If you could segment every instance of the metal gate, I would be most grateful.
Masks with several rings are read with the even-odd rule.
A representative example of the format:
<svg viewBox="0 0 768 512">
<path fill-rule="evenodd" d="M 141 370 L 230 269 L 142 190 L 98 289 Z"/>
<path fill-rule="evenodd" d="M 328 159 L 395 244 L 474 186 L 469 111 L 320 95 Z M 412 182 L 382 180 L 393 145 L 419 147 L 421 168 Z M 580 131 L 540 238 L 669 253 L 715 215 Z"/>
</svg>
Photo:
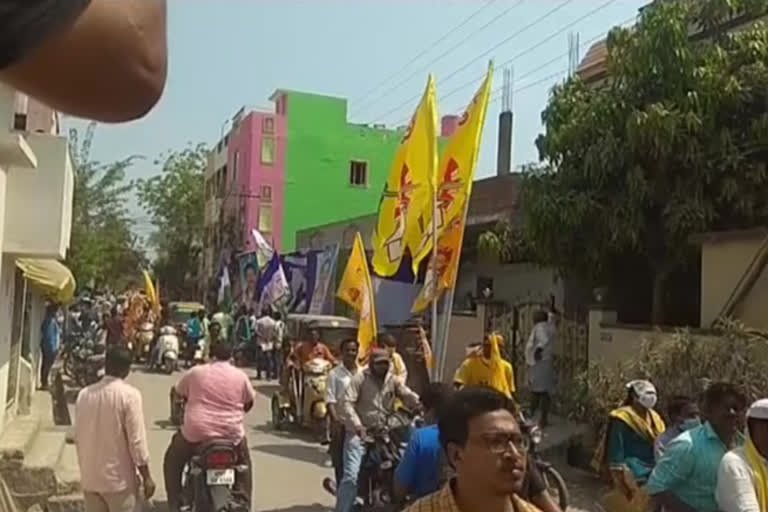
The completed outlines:
<svg viewBox="0 0 768 512">
<path fill-rule="evenodd" d="M 511 308 L 502 308 L 496 307 L 488 310 L 487 328 L 501 333 L 506 341 L 505 352 L 515 371 L 516 384 L 520 390 L 525 390 L 528 379 L 525 358 L 525 347 L 534 325 L 534 314 L 538 311 L 549 311 L 552 306 L 551 300 L 534 300 L 520 301 Z M 576 376 L 587 369 L 588 361 L 588 325 L 562 317 L 558 317 L 557 334 L 554 350 L 554 366 L 557 389 L 569 386 Z"/>
</svg>

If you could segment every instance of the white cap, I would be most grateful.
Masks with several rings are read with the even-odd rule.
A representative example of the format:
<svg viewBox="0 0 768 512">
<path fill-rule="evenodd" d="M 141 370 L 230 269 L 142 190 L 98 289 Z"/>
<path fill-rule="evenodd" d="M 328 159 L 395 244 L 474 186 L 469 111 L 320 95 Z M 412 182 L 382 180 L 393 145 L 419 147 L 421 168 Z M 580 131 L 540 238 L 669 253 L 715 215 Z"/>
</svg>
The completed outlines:
<svg viewBox="0 0 768 512">
<path fill-rule="evenodd" d="M 764 420 L 768 420 L 768 399 L 761 399 L 754 402 L 749 408 L 747 412 L 747 417 L 750 418 Z"/>
<path fill-rule="evenodd" d="M 638 379 L 639 380 L 634 380 L 627 383 L 626 386 L 629 389 L 633 389 L 635 393 L 639 396 L 645 394 L 657 394 L 656 388 L 650 381 L 646 380 Z"/>
</svg>

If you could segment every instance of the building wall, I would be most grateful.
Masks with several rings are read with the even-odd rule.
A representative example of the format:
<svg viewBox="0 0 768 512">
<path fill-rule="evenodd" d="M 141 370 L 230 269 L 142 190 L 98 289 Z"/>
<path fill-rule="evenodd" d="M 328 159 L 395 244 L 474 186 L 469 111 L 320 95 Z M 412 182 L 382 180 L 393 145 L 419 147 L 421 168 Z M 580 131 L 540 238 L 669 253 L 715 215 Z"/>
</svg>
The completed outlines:
<svg viewBox="0 0 768 512">
<path fill-rule="evenodd" d="M 493 280 L 493 298 L 498 301 L 505 301 L 512 307 L 516 304 L 532 302 L 543 303 L 549 303 L 550 294 L 555 296 L 555 305 L 559 310 L 563 309 L 564 289 L 563 282 L 557 278 L 553 269 L 538 266 L 532 263 L 502 264 L 481 261 L 477 262 L 469 261 L 461 264 L 455 296 L 457 304 L 463 306 L 467 295 L 478 296 L 477 284 L 479 278 L 489 278 Z"/>
<path fill-rule="evenodd" d="M 709 327 L 716 320 L 738 283 L 753 260 L 762 242 L 762 237 L 743 238 L 718 241 L 702 244 L 701 289 L 701 327 Z M 754 286 L 758 287 L 761 283 L 760 278 Z M 761 318 L 768 320 L 764 313 Z"/>
<path fill-rule="evenodd" d="M 244 250 L 254 249 L 254 242 L 250 234 L 253 229 L 259 229 L 267 240 L 271 240 L 278 251 L 282 250 L 283 213 L 285 174 L 285 117 L 270 113 L 252 111 L 238 123 L 237 127 L 230 132 L 229 143 L 229 160 L 232 170 L 230 179 L 237 181 L 231 189 L 238 197 L 234 198 L 243 208 L 244 215 L 243 230 Z M 271 164 L 266 157 L 266 148 L 263 144 L 265 139 L 274 139 L 274 153 Z M 273 133 L 264 133 L 266 119 L 272 119 Z M 266 220 L 266 213 L 262 207 L 271 209 L 271 222 Z M 268 198 L 265 187 L 269 187 L 272 196 Z M 265 214 L 265 219 L 261 219 L 261 214 Z"/>
<path fill-rule="evenodd" d="M 0 433 L 4 426 L 11 418 L 6 416 L 6 398 L 8 387 L 8 379 L 10 363 L 10 354 L 15 283 L 15 259 L 7 255 L 2 255 L 2 261 L 0 265 Z"/>
<path fill-rule="evenodd" d="M 286 181 L 284 201 L 286 205 L 283 228 L 283 251 L 287 252 L 296 248 L 296 232 L 307 227 L 323 225 L 377 212 L 381 193 L 388 175 L 393 156 L 401 136 L 400 132 L 346 123 L 347 103 L 344 99 L 287 91 L 286 111 L 287 121 L 287 144 L 285 149 Z M 368 183 L 364 188 L 350 185 L 350 160 L 367 161 Z"/>
</svg>

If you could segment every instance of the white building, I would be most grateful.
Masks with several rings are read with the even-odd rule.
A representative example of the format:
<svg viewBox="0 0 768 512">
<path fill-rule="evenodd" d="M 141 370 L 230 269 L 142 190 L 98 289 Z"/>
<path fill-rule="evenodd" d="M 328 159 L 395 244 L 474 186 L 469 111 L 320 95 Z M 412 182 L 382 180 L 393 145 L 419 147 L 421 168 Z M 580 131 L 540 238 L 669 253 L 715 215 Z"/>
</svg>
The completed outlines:
<svg viewBox="0 0 768 512">
<path fill-rule="evenodd" d="M 0 86 L 0 401 L 0 430 L 17 415 L 28 413 L 32 395 L 38 384 L 40 329 L 47 297 L 65 301 L 72 293 L 75 284 L 71 274 L 59 261 L 65 258 L 70 238 L 74 177 L 66 137 L 60 136 L 57 114 L 49 108 L 7 87 Z"/>
</svg>

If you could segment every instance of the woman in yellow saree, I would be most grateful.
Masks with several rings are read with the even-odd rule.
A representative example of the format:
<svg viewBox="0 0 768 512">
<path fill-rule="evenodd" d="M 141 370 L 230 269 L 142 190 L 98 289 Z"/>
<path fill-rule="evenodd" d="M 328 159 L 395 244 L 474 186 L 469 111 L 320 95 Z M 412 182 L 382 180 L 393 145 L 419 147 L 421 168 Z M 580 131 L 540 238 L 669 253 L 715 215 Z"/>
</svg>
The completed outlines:
<svg viewBox="0 0 768 512">
<path fill-rule="evenodd" d="M 474 386 L 491 388 L 512 399 L 515 389 L 514 373 L 511 364 L 501 357 L 501 346 L 504 342 L 503 337 L 497 333 L 491 333 L 485 337 L 482 346 L 482 351 L 468 356 L 457 371 L 454 377 L 454 382 L 458 387 Z"/>
</svg>

